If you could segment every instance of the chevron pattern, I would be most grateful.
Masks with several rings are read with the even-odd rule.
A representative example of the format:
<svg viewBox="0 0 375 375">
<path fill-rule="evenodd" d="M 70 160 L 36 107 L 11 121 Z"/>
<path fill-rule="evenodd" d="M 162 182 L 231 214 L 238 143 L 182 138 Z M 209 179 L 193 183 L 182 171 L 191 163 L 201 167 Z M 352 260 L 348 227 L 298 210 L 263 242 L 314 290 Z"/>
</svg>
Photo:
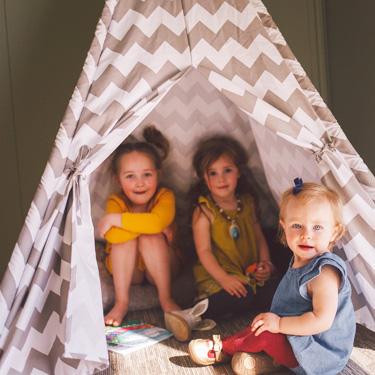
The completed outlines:
<svg viewBox="0 0 375 375">
<path fill-rule="evenodd" d="M 90 374 L 107 366 L 108 360 L 103 325 L 100 284 L 95 254 L 96 225 L 104 210 L 107 196 L 116 189 L 108 168 L 109 158 L 114 149 L 131 134 L 139 138 L 144 127 L 153 122 L 169 139 L 172 147 L 164 168 L 164 181 L 176 191 L 178 216 L 182 228 L 187 228 L 184 214 L 186 207 L 185 194 L 194 177 L 190 169 L 193 147 L 202 136 L 217 133 L 229 133 L 241 141 L 251 156 L 249 163 L 254 185 L 259 192 L 263 225 L 270 226 L 277 222 L 277 200 L 297 175 L 308 181 L 319 181 L 339 191 L 345 206 L 346 234 L 335 250 L 346 262 L 353 289 L 353 299 L 357 320 L 375 331 L 375 279 L 373 266 L 375 262 L 375 179 L 347 139 L 341 128 L 300 65 L 260 0 L 156 0 L 150 1 L 128 0 L 107 0 L 79 79 L 59 129 L 53 149 L 0 288 L 0 374 Z"/>
</svg>

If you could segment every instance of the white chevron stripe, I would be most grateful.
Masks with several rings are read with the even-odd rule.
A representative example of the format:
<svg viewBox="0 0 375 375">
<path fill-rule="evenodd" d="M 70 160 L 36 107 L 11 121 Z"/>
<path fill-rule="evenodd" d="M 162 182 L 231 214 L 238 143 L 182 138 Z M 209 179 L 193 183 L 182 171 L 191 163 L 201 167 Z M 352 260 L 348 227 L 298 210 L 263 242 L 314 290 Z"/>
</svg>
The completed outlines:
<svg viewBox="0 0 375 375">
<path fill-rule="evenodd" d="M 347 138 L 345 134 L 338 123 L 337 122 L 331 123 L 333 122 L 323 122 L 328 130 L 329 134 L 334 137 L 343 140 L 347 140 Z M 350 155 L 350 158 L 357 159 L 359 158 L 355 155 Z"/>
<path fill-rule="evenodd" d="M 344 214 L 345 224 L 349 224 L 352 219 L 360 213 L 360 215 L 367 223 L 371 228 L 375 230 L 375 208 L 369 207 L 368 203 L 363 200 L 359 194 L 355 194 L 351 199 L 351 200 L 346 203 L 344 207 Z"/>
<path fill-rule="evenodd" d="M 217 73 L 213 71 L 211 71 L 209 77 L 209 82 L 210 82 L 220 91 L 226 90 L 240 96 L 242 96 L 245 94 L 245 90 L 239 86 L 235 85 L 233 85 L 231 81 L 228 79 Z"/>
<path fill-rule="evenodd" d="M 356 322 L 363 324 L 366 327 L 373 331 L 375 331 L 375 321 L 369 310 L 370 309 L 366 306 L 363 307 L 356 310 L 355 309 L 355 314 Z M 357 349 L 358 348 L 353 348 L 353 350 Z M 362 350 L 364 349 L 360 349 L 363 354 Z"/>
<path fill-rule="evenodd" d="M 57 134 L 55 141 L 55 145 L 58 149 L 61 156 L 64 160 L 68 155 L 68 154 L 70 143 L 71 137 L 70 139 L 63 124 L 61 124 L 60 128 Z M 49 164 L 50 163 L 46 164 L 49 165 Z"/>
<path fill-rule="evenodd" d="M 263 99 L 266 94 L 270 92 L 275 95 L 281 98 L 285 102 L 294 94 L 296 90 L 301 90 L 293 74 L 288 75 L 281 83 L 274 75 L 267 71 L 264 71 L 260 76 L 254 86 L 250 85 L 240 77 L 236 75 L 233 78 L 231 82 L 243 88 L 247 91 L 254 94 L 260 98 Z"/>
<path fill-rule="evenodd" d="M 55 178 L 55 174 L 49 162 L 48 162 L 44 171 L 43 175 L 41 179 L 41 184 L 44 190 L 48 200 L 49 199 L 50 199 L 53 194 L 55 193 L 57 185 L 62 176 L 56 177 Z M 64 176 L 63 179 L 65 179 Z"/>
<path fill-rule="evenodd" d="M 35 308 L 40 314 L 45 307 L 45 304 L 49 296 L 49 293 L 52 292 L 60 296 L 61 290 L 61 285 L 64 279 L 59 276 L 54 272 L 52 272 L 48 280 L 48 287 L 45 288 L 45 290 L 41 290 L 38 286 L 34 284 L 30 290 L 30 293 L 28 299 L 28 303 L 35 307 Z M 16 324 L 17 328 L 23 330 L 21 331 L 26 331 L 28 326 L 30 323 L 30 317 L 25 314 L 21 314 Z"/>
<path fill-rule="evenodd" d="M 210 95 L 215 95 L 217 92 L 216 88 L 210 84 L 206 78 L 196 69 L 190 69 L 181 79 L 177 85 L 178 89 L 186 93 L 190 98 L 192 88 L 197 94 Z M 199 84 L 199 90 L 194 88 Z"/>
<path fill-rule="evenodd" d="M 368 167 L 364 164 L 362 159 L 357 156 L 359 155 L 343 154 L 346 162 L 347 162 L 351 169 L 358 170 L 356 171 L 361 171 L 367 173 L 368 171 Z M 346 139 L 345 135 L 343 133 L 343 135 L 345 138 Z"/>
<path fill-rule="evenodd" d="M 351 178 L 353 178 L 353 174 L 352 172 L 345 163 L 342 163 L 337 170 L 337 172 L 335 176 L 337 181 L 340 185 L 342 187 L 343 187 L 348 183 Z M 336 151 L 335 154 L 339 156 L 343 162 L 343 158 L 341 154 Z M 335 170 L 334 166 L 331 166 L 331 170 L 334 174 L 336 170 Z"/>
<path fill-rule="evenodd" d="M 69 107 L 71 110 L 73 114 L 76 121 L 78 121 L 79 118 L 81 114 L 83 108 L 84 102 L 80 92 L 78 88 L 76 87 L 73 92 L 72 97 L 69 103 Z"/>
<path fill-rule="evenodd" d="M 114 12 L 115 8 L 119 1 L 120 0 L 106 0 L 106 5 L 109 9 L 112 15 Z"/>
<path fill-rule="evenodd" d="M 362 293 L 366 296 L 366 300 L 372 308 L 373 309 L 375 309 L 375 290 L 368 282 L 363 276 L 361 273 L 356 273 L 355 277 L 361 289 Z"/>
<path fill-rule="evenodd" d="M 95 33 L 96 40 L 97 40 L 101 47 L 101 51 L 103 49 L 104 43 L 107 37 L 107 30 L 104 23 L 103 22 L 101 18 L 98 23 L 96 32 Z M 110 0 L 107 0 L 105 4 L 109 7 Z M 115 0 L 116 2 L 118 1 L 116 0 Z"/>
<path fill-rule="evenodd" d="M 306 73 L 299 62 L 296 60 L 288 59 L 284 59 L 284 60 L 289 68 L 293 73 L 294 74 L 298 76 L 306 76 Z"/>
<path fill-rule="evenodd" d="M 327 108 L 327 106 L 320 95 L 316 91 L 306 90 L 302 89 L 302 91 L 308 100 L 311 104 L 311 105 L 320 107 L 325 108 Z M 327 123 L 327 127 L 329 124 L 331 123 Z"/>
<path fill-rule="evenodd" d="M 352 239 L 348 243 L 344 245 L 344 249 L 348 259 L 350 261 L 358 255 L 360 248 L 360 253 L 367 263 L 373 267 L 375 263 L 375 256 L 374 245 L 369 243 L 364 236 L 360 233 L 356 233 L 358 234 L 353 235 Z"/>
<path fill-rule="evenodd" d="M 225 1 L 220 8 L 213 14 L 210 13 L 199 4 L 195 4 L 191 9 L 186 16 L 186 22 L 188 33 L 200 22 L 216 34 L 223 26 L 227 21 L 231 22 L 242 30 L 245 30 L 257 16 L 257 14 L 254 10 L 253 6 L 249 3 L 244 10 L 240 12 Z"/>
<path fill-rule="evenodd" d="M 90 111 L 100 116 L 102 115 L 107 108 L 111 105 L 113 101 L 116 101 L 122 105 L 126 111 L 130 108 L 142 98 L 146 95 L 150 94 L 152 90 L 151 89 L 148 83 L 145 79 L 141 78 L 137 84 L 132 90 L 131 92 L 126 91 L 120 88 L 112 82 L 108 85 L 99 98 L 91 94 L 90 93 L 87 101 L 86 106 Z"/>
<path fill-rule="evenodd" d="M 0 290 L 0 329 L 2 333 L 0 336 L 0 349 L 3 349 L 3 346 L 6 340 L 6 338 L 9 332 L 9 330 L 4 326 L 8 316 L 9 310 L 8 311 L 9 303 L 9 295 L 7 295 L 7 299 L 5 299 L 4 295 Z M 22 263 L 19 263 L 19 267 L 21 268 Z M 11 291 L 15 293 L 15 290 Z M 5 291 L 8 292 L 10 291 Z"/>
<path fill-rule="evenodd" d="M 185 30 L 185 22 L 184 15 L 182 11 L 175 17 L 167 11 L 159 6 L 147 18 L 142 14 L 131 9 L 125 14 L 119 22 L 113 21 L 109 29 L 109 33 L 119 40 L 122 40 L 131 27 L 136 26 L 149 38 L 153 35 L 158 28 L 162 25 L 166 27 L 178 36 Z"/>
<path fill-rule="evenodd" d="M 258 35 L 247 49 L 232 38 L 229 38 L 223 46 L 218 50 L 217 50 L 203 38 L 198 42 L 191 52 L 192 54 L 193 66 L 198 66 L 203 59 L 206 58 L 219 69 L 222 70 L 227 65 L 230 60 L 234 57 L 243 63 L 246 67 L 251 67 L 261 54 L 265 54 L 274 62 L 279 65 L 283 60 L 274 45 L 269 42 L 264 36 Z"/>
<path fill-rule="evenodd" d="M 287 44 L 284 38 L 281 34 L 279 30 L 277 29 L 265 27 L 265 29 L 270 37 L 273 43 L 286 46 L 285 45 Z"/>
<path fill-rule="evenodd" d="M 53 312 L 50 317 L 46 326 L 43 332 L 39 332 L 33 328 L 31 328 L 29 334 L 24 339 L 24 344 L 20 350 L 15 346 L 8 347 L 8 356 L 3 356 L 2 369 L 7 375 L 11 368 L 18 371 L 22 374 L 31 350 L 36 350 L 47 355 L 50 353 L 53 344 L 57 336 L 64 343 L 64 334 L 61 323 L 59 321 L 59 317 L 57 313 Z"/>
<path fill-rule="evenodd" d="M 25 260 L 19 247 L 17 243 L 13 251 L 12 256 L 8 265 L 9 269 L 12 274 L 15 284 L 18 285 L 22 278 L 23 271 L 24 271 L 22 267 L 21 268 L 21 264 L 25 264 Z"/>
<path fill-rule="evenodd" d="M 355 277 L 355 275 L 349 261 L 345 261 L 347 272 L 348 277 L 351 282 L 352 290 L 352 294 L 357 293 L 355 294 L 360 294 L 362 293 Z M 347 254 L 347 252 L 344 246 L 344 250 L 346 256 Z"/>
<path fill-rule="evenodd" d="M 94 57 L 93 58 L 92 54 L 88 53 L 85 63 L 83 67 L 83 70 L 88 78 L 92 77 L 92 80 L 95 75 L 96 65 Z M 90 83 L 92 83 L 91 81 Z"/>
<path fill-rule="evenodd" d="M 309 130 L 309 141 L 311 141 L 311 137 L 314 136 L 320 139 L 323 135 L 325 133 L 325 129 L 319 118 L 316 118 L 316 120 L 312 119 L 306 112 L 301 109 L 303 108 L 297 108 L 297 109 L 292 117 L 293 119 L 294 120 L 302 126 Z"/>
<path fill-rule="evenodd" d="M 42 221 L 40 215 L 39 211 L 36 206 L 34 201 L 33 201 L 29 210 L 25 221 L 25 225 L 27 228 L 29 232 L 31 239 L 32 242 L 34 242 L 36 237 Z"/>
<path fill-rule="evenodd" d="M 95 81 L 99 78 L 109 65 L 114 65 L 126 78 L 134 68 L 137 63 L 142 63 L 155 73 L 158 73 L 168 60 L 181 71 L 190 66 L 190 51 L 188 47 L 181 53 L 165 41 L 160 46 L 153 54 L 144 49 L 136 43 L 129 49 L 125 55 L 112 51 L 108 49 L 104 50 L 101 58 L 101 62 L 96 71 Z"/>
<path fill-rule="evenodd" d="M 197 95 L 192 98 L 187 102 L 182 98 L 175 96 L 168 101 L 167 105 L 163 106 L 163 117 L 168 117 L 178 110 L 178 115 L 182 117 L 183 119 L 188 120 L 191 118 L 193 112 L 195 112 L 194 108 L 200 108 L 203 100 L 204 104 L 204 117 L 208 118 L 212 116 L 218 115 L 218 111 L 223 104 L 222 100 L 218 98 L 214 102 L 210 103 L 205 103 L 203 98 Z M 225 110 L 220 113 L 221 117 L 225 120 L 229 122 L 236 116 L 236 112 L 232 112 Z"/>
</svg>

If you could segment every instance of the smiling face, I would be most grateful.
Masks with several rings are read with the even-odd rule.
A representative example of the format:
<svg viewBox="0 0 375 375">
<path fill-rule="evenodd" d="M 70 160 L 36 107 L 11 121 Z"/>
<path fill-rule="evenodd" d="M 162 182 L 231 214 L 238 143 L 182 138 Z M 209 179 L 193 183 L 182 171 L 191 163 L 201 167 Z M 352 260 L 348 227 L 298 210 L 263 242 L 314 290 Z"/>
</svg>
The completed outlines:
<svg viewBox="0 0 375 375">
<path fill-rule="evenodd" d="M 204 178 L 214 200 L 218 202 L 225 200 L 229 200 L 233 198 L 235 194 L 235 190 L 237 185 L 237 181 L 240 175 L 238 169 L 232 160 L 226 155 L 222 155 L 214 162 L 210 165 L 208 169 L 205 173 Z"/>
<path fill-rule="evenodd" d="M 156 170 L 154 161 L 147 154 L 136 151 L 122 155 L 119 160 L 117 176 L 116 177 L 124 193 L 130 201 L 133 210 L 139 211 L 145 211 L 148 203 L 154 195 L 157 188 L 159 177 L 159 171 Z"/>
<path fill-rule="evenodd" d="M 339 230 L 339 226 L 336 222 L 329 202 L 325 199 L 315 198 L 303 204 L 296 199 L 290 199 L 285 208 L 285 215 L 284 220 L 280 220 L 280 224 L 284 229 L 288 246 L 293 252 L 295 257 L 293 267 L 294 268 L 300 267 L 308 264 L 311 259 L 325 252 L 329 251 L 330 243 L 334 241 Z"/>
</svg>

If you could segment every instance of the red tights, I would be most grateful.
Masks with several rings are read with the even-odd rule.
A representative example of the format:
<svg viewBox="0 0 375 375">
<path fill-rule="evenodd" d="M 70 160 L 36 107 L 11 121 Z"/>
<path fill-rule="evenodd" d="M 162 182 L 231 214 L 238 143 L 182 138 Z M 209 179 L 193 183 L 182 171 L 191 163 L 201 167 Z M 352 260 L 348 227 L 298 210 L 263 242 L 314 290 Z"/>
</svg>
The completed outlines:
<svg viewBox="0 0 375 375">
<path fill-rule="evenodd" d="M 290 344 L 287 338 L 284 334 L 277 333 L 271 333 L 267 331 L 262 332 L 259 336 L 255 336 L 254 332 L 251 331 L 251 327 L 250 327 L 232 336 L 226 337 L 222 339 L 223 347 L 223 352 L 231 356 L 235 353 L 241 351 L 250 353 L 254 353 L 264 351 L 282 365 L 292 368 L 298 366 L 298 364 Z"/>
</svg>

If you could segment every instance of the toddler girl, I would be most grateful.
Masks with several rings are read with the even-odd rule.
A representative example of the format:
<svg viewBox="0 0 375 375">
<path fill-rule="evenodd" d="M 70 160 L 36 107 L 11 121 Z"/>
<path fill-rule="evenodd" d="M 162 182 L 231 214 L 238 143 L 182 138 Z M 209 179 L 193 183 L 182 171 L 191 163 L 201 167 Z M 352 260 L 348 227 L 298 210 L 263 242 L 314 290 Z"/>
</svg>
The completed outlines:
<svg viewBox="0 0 375 375">
<path fill-rule="evenodd" d="M 270 312 L 257 315 L 250 327 L 235 335 L 221 339 L 218 335 L 212 340 L 192 340 L 189 345 L 189 352 L 195 362 L 206 365 L 232 358 L 232 366 L 235 374 L 263 374 L 275 371 L 280 364 L 289 367 L 295 374 L 330 375 L 339 373 L 345 366 L 352 351 L 355 332 L 355 320 L 351 297 L 351 289 L 347 276 L 345 264 L 338 256 L 330 252 L 333 245 L 344 233 L 344 226 L 342 214 L 342 205 L 338 196 L 335 192 L 321 184 L 309 183 L 303 184 L 301 179 L 296 178 L 294 187 L 283 194 L 280 201 L 280 219 L 281 241 L 291 249 L 293 253 L 289 269 L 281 281 L 273 299 Z M 267 353 L 256 354 L 262 351 Z"/>
<path fill-rule="evenodd" d="M 145 277 L 151 284 L 156 285 L 161 306 L 164 311 L 178 310 L 179 306 L 174 301 L 171 296 L 171 282 L 179 273 L 182 257 L 175 245 L 176 235 L 176 227 L 174 223 L 175 209 L 175 200 L 173 192 L 169 189 L 160 186 L 162 162 L 167 156 L 169 149 L 169 144 L 166 138 L 154 127 L 150 125 L 143 133 L 146 142 L 124 143 L 115 151 L 112 162 L 114 176 L 121 189 L 121 193 L 111 195 L 107 202 L 106 214 L 98 223 L 99 235 L 107 240 L 106 256 L 106 266 L 113 277 L 115 292 L 115 303 L 113 307 L 104 318 L 106 324 L 116 326 L 120 325 L 128 310 L 129 302 L 129 290 L 131 284 L 141 284 Z"/>
<path fill-rule="evenodd" d="M 214 318 L 227 314 L 247 310 L 269 308 L 277 284 L 276 280 L 271 278 L 275 270 L 270 258 L 269 250 L 257 218 L 253 194 L 246 172 L 248 157 L 246 152 L 239 142 L 229 136 L 214 136 L 200 142 L 193 158 L 193 165 L 199 181 L 191 188 L 190 195 L 194 205 L 192 224 L 195 247 L 199 258 L 193 268 L 198 296 L 198 300 L 205 301 L 200 313 L 203 318 Z M 191 329 L 195 329 L 195 323 L 190 320 L 191 310 L 186 311 L 165 313 L 165 322 L 168 329 L 181 341 L 189 340 Z M 251 275 L 246 275 L 247 268 L 254 264 Z"/>
</svg>

